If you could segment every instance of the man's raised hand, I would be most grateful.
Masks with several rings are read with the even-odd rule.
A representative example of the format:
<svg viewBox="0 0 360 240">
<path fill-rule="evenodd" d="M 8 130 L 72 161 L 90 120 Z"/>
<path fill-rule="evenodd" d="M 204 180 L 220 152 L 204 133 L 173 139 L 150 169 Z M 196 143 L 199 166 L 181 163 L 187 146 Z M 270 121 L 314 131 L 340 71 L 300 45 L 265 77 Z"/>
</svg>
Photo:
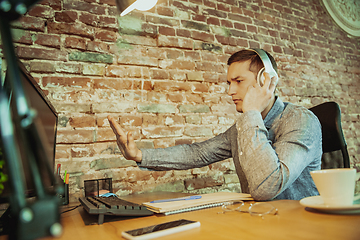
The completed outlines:
<svg viewBox="0 0 360 240">
<path fill-rule="evenodd" d="M 142 158 L 142 154 L 141 150 L 138 149 L 136 145 L 133 137 L 131 131 L 126 134 L 125 133 L 121 127 L 112 116 L 107 116 L 108 120 L 113 131 L 116 136 L 117 142 L 117 144 L 124 157 L 129 160 L 133 160 L 137 162 L 141 162 Z"/>
</svg>

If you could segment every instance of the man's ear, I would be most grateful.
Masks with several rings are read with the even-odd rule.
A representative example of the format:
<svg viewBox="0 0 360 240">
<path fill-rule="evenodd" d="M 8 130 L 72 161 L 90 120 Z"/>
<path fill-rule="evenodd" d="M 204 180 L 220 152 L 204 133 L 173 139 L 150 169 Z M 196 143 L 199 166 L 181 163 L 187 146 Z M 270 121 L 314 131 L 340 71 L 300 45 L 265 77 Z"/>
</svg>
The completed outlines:
<svg viewBox="0 0 360 240">
<path fill-rule="evenodd" d="M 264 73 L 265 69 L 263 66 L 263 68 L 259 70 L 257 77 L 257 83 L 262 87 L 264 84 L 265 78 Z"/>
</svg>

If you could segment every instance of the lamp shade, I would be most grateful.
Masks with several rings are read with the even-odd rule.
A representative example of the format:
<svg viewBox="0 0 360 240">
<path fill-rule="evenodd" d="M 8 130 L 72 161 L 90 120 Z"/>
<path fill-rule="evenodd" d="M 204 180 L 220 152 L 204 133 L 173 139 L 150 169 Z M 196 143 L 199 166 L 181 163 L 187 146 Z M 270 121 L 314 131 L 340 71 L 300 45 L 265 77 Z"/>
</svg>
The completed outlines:
<svg viewBox="0 0 360 240">
<path fill-rule="evenodd" d="M 150 9 L 156 5 L 157 1 L 158 0 L 116 0 L 117 7 L 119 12 L 120 12 L 120 16 L 123 16 L 135 9 L 142 11 L 145 11 Z"/>
</svg>

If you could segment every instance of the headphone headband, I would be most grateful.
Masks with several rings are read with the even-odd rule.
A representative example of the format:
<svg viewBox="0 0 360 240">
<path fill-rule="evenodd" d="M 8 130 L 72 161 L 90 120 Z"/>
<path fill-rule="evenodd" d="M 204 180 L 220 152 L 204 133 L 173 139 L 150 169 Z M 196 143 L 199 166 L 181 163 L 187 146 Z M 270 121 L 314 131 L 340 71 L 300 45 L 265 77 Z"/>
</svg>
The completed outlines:
<svg viewBox="0 0 360 240">
<path fill-rule="evenodd" d="M 270 77 L 271 78 L 276 77 L 276 85 L 278 81 L 278 75 L 276 71 L 274 69 L 270 59 L 267 54 L 265 50 L 256 48 L 252 48 L 248 50 L 250 50 L 256 52 L 258 56 L 259 56 L 263 63 L 264 64 L 265 72 L 269 73 Z"/>
</svg>

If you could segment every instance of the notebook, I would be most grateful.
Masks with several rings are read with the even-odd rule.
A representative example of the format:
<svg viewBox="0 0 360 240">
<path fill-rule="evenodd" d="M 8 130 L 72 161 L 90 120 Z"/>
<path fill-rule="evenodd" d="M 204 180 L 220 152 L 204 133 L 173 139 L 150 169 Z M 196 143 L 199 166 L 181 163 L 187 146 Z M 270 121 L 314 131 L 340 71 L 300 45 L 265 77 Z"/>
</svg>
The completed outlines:
<svg viewBox="0 0 360 240">
<path fill-rule="evenodd" d="M 230 192 L 215 192 L 217 193 L 200 194 L 201 198 L 199 199 L 188 200 L 165 202 L 156 203 L 146 202 L 141 205 L 146 206 L 149 210 L 158 213 L 162 213 L 166 215 L 190 211 L 219 206 L 221 206 L 224 202 L 240 200 L 253 200 L 250 194 Z"/>
</svg>

